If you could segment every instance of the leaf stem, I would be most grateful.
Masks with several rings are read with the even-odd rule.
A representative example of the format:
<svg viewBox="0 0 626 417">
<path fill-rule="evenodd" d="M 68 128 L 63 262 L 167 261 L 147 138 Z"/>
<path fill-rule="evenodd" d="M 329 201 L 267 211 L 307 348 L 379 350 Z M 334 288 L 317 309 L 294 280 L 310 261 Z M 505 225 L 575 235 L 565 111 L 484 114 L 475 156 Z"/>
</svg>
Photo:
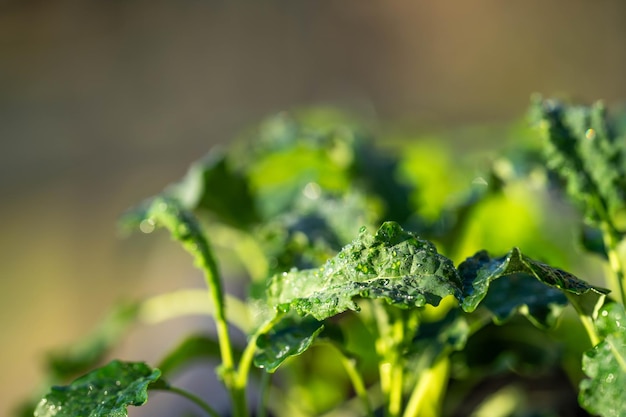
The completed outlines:
<svg viewBox="0 0 626 417">
<path fill-rule="evenodd" d="M 403 400 L 404 374 L 404 362 L 401 354 L 405 333 L 405 328 L 404 316 L 401 314 L 397 314 L 391 328 L 391 335 L 392 344 L 388 353 L 391 358 L 391 368 L 390 372 L 391 380 L 388 408 L 390 417 L 396 417 L 400 416 L 402 410 Z"/>
<path fill-rule="evenodd" d="M 267 413 L 267 403 L 270 390 L 271 374 L 268 372 L 263 372 L 261 378 L 259 390 L 259 399 L 257 405 L 256 413 L 256 417 L 266 417 Z"/>
<path fill-rule="evenodd" d="M 361 374 L 358 370 L 356 364 L 356 360 L 346 355 L 342 349 L 334 343 L 329 343 L 337 352 L 355 391 L 358 397 L 361 401 L 364 407 L 366 415 L 369 417 L 374 417 L 372 405 L 370 401 L 368 392 Z"/>
<path fill-rule="evenodd" d="M 565 294 L 569 301 L 576 311 L 579 318 L 588 335 L 591 342 L 592 346 L 596 346 L 602 340 L 596 331 L 593 321 L 593 318 L 583 310 L 577 298 L 579 296 L 572 295 L 566 292 Z"/>
<path fill-rule="evenodd" d="M 403 417 L 434 417 L 439 415 L 440 411 L 442 396 L 444 392 L 450 368 L 450 361 L 448 355 L 439 357 L 431 367 L 423 372 L 410 397 L 404 412 Z"/>
<path fill-rule="evenodd" d="M 622 304 L 626 304 L 626 280 L 624 271 L 624 267 L 619 256 L 618 251 L 619 238 L 618 238 L 617 233 L 611 223 L 604 221 L 601 226 L 604 242 L 608 257 L 610 266 L 613 273 L 614 287 L 619 289 Z"/>
<path fill-rule="evenodd" d="M 236 386 L 241 388 L 245 388 L 247 384 L 248 375 L 253 361 L 257 346 L 256 344 L 259 337 L 267 332 L 284 316 L 284 312 L 277 312 L 273 318 L 268 320 L 256 330 L 254 334 L 250 338 L 243 352 L 239 363 L 239 367 L 234 381 Z"/>
<path fill-rule="evenodd" d="M 183 389 L 167 385 L 163 386 L 161 385 L 159 386 L 151 387 L 151 389 L 174 393 L 189 400 L 195 404 L 199 407 L 209 415 L 213 417 L 220 417 L 219 413 L 210 406 L 199 397 L 192 393 Z"/>
</svg>

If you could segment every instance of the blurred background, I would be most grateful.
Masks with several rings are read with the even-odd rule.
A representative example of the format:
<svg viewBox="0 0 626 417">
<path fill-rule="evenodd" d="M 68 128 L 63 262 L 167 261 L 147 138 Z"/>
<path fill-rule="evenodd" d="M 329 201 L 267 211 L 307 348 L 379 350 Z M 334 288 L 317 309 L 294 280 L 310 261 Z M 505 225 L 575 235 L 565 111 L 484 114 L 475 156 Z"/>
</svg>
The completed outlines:
<svg viewBox="0 0 626 417">
<path fill-rule="evenodd" d="M 72 342 L 88 331 L 114 301 L 202 283 L 187 256 L 164 235 L 119 239 L 115 221 L 126 208 L 161 190 L 168 183 L 181 177 L 191 162 L 203 156 L 213 145 L 224 144 L 265 116 L 281 110 L 310 105 L 334 105 L 352 112 L 382 130 L 400 130 L 421 134 L 466 126 L 505 125 L 523 118 L 533 91 L 588 103 L 599 98 L 616 107 L 626 96 L 626 2 L 615 0 L 596 2 L 573 0 L 506 2 L 492 0 L 435 2 L 418 1 L 372 2 L 345 0 L 340 2 L 181 0 L 174 1 L 0 0 L 0 325 L 2 341 L 0 359 L 0 415 L 8 415 L 10 408 L 39 385 L 45 351 Z M 149 348 L 159 335 L 138 330 L 124 342 L 125 359 L 152 359 L 161 351 Z M 472 146 L 461 136 L 458 149 Z"/>
</svg>

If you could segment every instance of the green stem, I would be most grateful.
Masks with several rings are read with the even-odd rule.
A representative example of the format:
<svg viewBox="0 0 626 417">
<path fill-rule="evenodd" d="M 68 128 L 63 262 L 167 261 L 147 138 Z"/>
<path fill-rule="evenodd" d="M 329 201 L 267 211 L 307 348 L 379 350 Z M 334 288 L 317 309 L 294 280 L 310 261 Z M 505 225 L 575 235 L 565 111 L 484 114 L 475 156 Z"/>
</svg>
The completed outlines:
<svg viewBox="0 0 626 417">
<path fill-rule="evenodd" d="M 171 386 L 159 386 L 151 389 L 174 393 L 189 400 L 194 403 L 209 415 L 213 417 L 220 417 L 220 415 L 210 406 L 199 397 L 194 394 L 183 389 Z"/>
<path fill-rule="evenodd" d="M 235 364 L 232 346 L 230 338 L 228 326 L 225 316 L 225 311 L 224 294 L 222 288 L 220 275 L 208 241 L 205 254 L 202 258 L 202 268 L 205 274 L 205 279 L 209 292 L 209 296 L 212 300 L 215 310 L 214 317 L 216 326 L 216 330 L 222 361 L 220 375 L 231 397 L 234 417 L 245 417 L 247 414 L 247 407 L 245 393 L 245 384 L 243 388 L 237 382 L 237 373 L 235 369 Z"/>
<path fill-rule="evenodd" d="M 403 417 L 434 417 L 440 415 L 441 404 L 445 390 L 449 373 L 450 363 L 448 356 L 443 356 L 434 363 L 432 367 L 423 372 L 410 397 L 405 410 Z"/>
<path fill-rule="evenodd" d="M 565 293 L 570 303 L 574 308 L 577 313 L 578 317 L 586 331 L 592 344 L 592 346 L 596 346 L 601 340 L 600 336 L 597 334 L 596 329 L 593 322 L 593 318 L 584 311 L 579 302 L 578 296 L 569 293 Z"/>
<path fill-rule="evenodd" d="M 271 319 L 266 321 L 262 326 L 258 328 L 250 338 L 240 360 L 238 369 L 235 380 L 235 385 L 243 389 L 246 387 L 249 373 L 254 357 L 256 350 L 258 338 L 272 329 L 277 322 L 284 316 L 284 312 L 277 312 L 275 316 Z"/>
<path fill-rule="evenodd" d="M 388 353 L 391 357 L 391 383 L 389 395 L 389 401 L 388 408 L 390 417 L 399 417 L 402 411 L 403 399 L 404 375 L 404 362 L 401 353 L 401 348 L 404 342 L 405 328 L 404 316 L 400 313 L 394 319 L 391 329 L 391 338 L 392 342 L 391 349 Z"/>
<path fill-rule="evenodd" d="M 373 409 L 369 398 L 369 394 L 362 377 L 357 368 L 355 360 L 347 356 L 341 349 L 341 348 L 332 343 L 330 345 L 336 350 L 340 357 L 342 363 L 357 395 L 361 401 L 365 409 L 366 415 L 370 417 L 374 416 Z"/>
<path fill-rule="evenodd" d="M 267 413 L 267 405 L 269 393 L 270 384 L 271 380 L 271 374 L 268 372 L 263 372 L 261 378 L 259 390 L 259 400 L 257 405 L 256 416 L 259 417 L 266 417 Z"/>
<path fill-rule="evenodd" d="M 174 239 L 178 240 L 189 253 L 194 257 L 196 266 L 203 271 L 208 292 L 214 308 L 214 317 L 222 361 L 220 376 L 232 399 L 234 417 L 245 417 L 247 410 L 245 394 L 235 384 L 235 366 L 232 347 L 225 315 L 224 293 L 221 279 L 216 260 L 213 254 L 211 245 L 198 220 L 192 212 L 184 208 L 177 200 L 163 197 L 154 200 L 147 215 L 152 220 L 167 228 Z"/>
<path fill-rule="evenodd" d="M 619 237 L 613 226 L 606 220 L 602 225 L 603 238 L 609 261 L 609 264 L 613 273 L 614 287 L 618 288 L 622 303 L 622 304 L 626 304 L 626 282 L 624 270 L 624 267 L 619 256 L 618 251 Z"/>
<path fill-rule="evenodd" d="M 206 289 L 194 288 L 189 289 L 183 289 L 154 296 L 142 301 L 140 305 L 139 316 L 141 322 L 148 324 L 157 324 L 172 319 L 192 315 L 215 315 L 215 309 L 212 304 L 206 302 Z M 251 332 L 251 321 L 248 309 L 244 302 L 229 294 L 225 294 L 226 314 L 229 323 L 245 333 Z"/>
</svg>

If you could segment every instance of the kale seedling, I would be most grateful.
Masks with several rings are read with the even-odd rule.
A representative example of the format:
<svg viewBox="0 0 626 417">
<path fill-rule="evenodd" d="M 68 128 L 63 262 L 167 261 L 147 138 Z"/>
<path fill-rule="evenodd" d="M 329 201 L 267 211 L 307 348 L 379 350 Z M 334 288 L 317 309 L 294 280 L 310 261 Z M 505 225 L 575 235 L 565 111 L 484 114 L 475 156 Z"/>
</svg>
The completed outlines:
<svg viewBox="0 0 626 417">
<path fill-rule="evenodd" d="M 421 217 L 415 202 L 416 185 L 397 175 L 403 159 L 385 155 L 351 123 L 319 113 L 292 116 L 284 114 L 265 122 L 245 144 L 225 151 L 216 150 L 191 167 L 186 177 L 123 216 L 124 226 L 148 232 L 162 227 L 192 255 L 198 268 L 203 271 L 208 293 L 185 289 L 119 308 L 85 343 L 51 357 L 50 369 L 56 382 L 87 372 L 67 385 L 56 385 L 39 402 L 33 414 L 39 417 L 126 417 L 127 407 L 144 405 L 150 391 L 165 390 L 184 396 L 210 417 L 220 415 L 209 401 L 169 383 L 173 375 L 193 359 L 216 356 L 221 362 L 216 372 L 230 395 L 230 416 L 354 415 L 404 417 L 452 415 L 462 401 L 470 390 L 498 369 L 486 372 L 470 360 L 472 342 L 492 333 L 506 335 L 507 326 L 520 326 L 519 315 L 539 329 L 553 329 L 567 304 L 573 306 L 593 346 L 583 356 L 579 402 L 589 412 L 603 416 L 626 416 L 626 316 L 624 306 L 626 284 L 619 246 L 623 239 L 626 174 L 622 148 L 602 106 L 572 107 L 536 98 L 530 113 L 541 137 L 546 166 L 584 213 L 585 247 L 607 258 L 614 276 L 608 282 L 617 299 L 607 300 L 609 290 L 590 284 L 561 269 L 530 257 L 514 246 L 508 253 L 493 256 L 483 249 L 457 265 L 438 251 L 435 240 L 452 252 L 460 230 L 471 220 L 472 209 L 502 188 L 507 181 L 492 170 L 490 186 L 450 205 L 435 220 Z M 128 324 L 146 317 L 146 312 L 162 319 L 201 312 L 212 317 L 216 330 L 214 335 L 191 335 L 155 366 L 115 360 L 97 368 Z M 248 275 L 246 300 L 226 294 L 216 255 L 227 249 L 237 254 Z M 503 389 L 470 411 L 485 413 L 498 396 L 513 396 Z M 247 334 L 247 343 L 241 347 L 231 340 L 234 327 Z M 253 380 L 260 394 L 254 408 L 246 395 Z M 503 415 L 525 415 L 520 407 Z M 546 331 L 542 334 L 546 344 L 554 336 Z M 536 158 L 526 161 L 543 166 Z"/>
</svg>

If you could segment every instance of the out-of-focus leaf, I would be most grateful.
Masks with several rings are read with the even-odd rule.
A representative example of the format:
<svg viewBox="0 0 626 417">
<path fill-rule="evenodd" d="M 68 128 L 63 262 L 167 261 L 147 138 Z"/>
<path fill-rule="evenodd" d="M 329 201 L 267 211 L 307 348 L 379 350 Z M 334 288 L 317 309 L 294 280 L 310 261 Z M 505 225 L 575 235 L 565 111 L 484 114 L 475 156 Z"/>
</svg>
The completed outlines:
<svg viewBox="0 0 626 417">
<path fill-rule="evenodd" d="M 236 170 L 232 167 L 225 153 L 216 147 L 204 159 L 192 164 L 185 178 L 179 183 L 168 188 L 165 193 L 181 201 L 187 209 L 195 209 L 205 210 L 213 214 L 219 221 L 238 228 L 246 229 L 259 221 L 254 198 L 249 188 L 248 179 L 244 173 Z"/>
<path fill-rule="evenodd" d="M 422 323 L 419 327 L 418 332 L 409 349 L 409 352 L 418 354 L 422 357 L 427 356 L 428 363 L 425 363 L 426 367 L 430 367 L 437 357 L 448 354 L 453 351 L 458 351 L 464 348 L 470 333 L 470 327 L 465 316 L 460 313 L 459 309 L 456 308 L 449 311 L 447 315 L 441 320 L 430 323 Z"/>
<path fill-rule="evenodd" d="M 67 386 L 52 387 L 52 391 L 42 399 L 35 412 L 35 417 L 127 417 L 127 406 L 141 406 L 147 401 L 148 397 L 147 391 L 150 384 L 156 383 L 160 376 L 160 370 L 152 368 L 143 363 L 120 362 L 116 360 L 77 379 Z"/>
<path fill-rule="evenodd" d="M 620 417 L 626 415 L 626 369 L 626 315 L 623 305 L 616 303 L 610 303 L 601 309 L 595 324 L 599 336 L 604 337 L 603 341 L 585 353 L 583 357 L 583 371 L 590 378 L 581 380 L 579 400 L 582 406 L 591 413 L 605 417 Z"/>
<path fill-rule="evenodd" d="M 320 269 L 297 271 L 292 271 L 274 276 L 268 286 L 268 301 L 272 306 L 285 311 L 292 309 L 302 315 L 309 314 L 319 320 L 333 316 L 347 310 L 359 310 L 353 298 L 358 296 L 373 299 L 380 298 L 395 306 L 407 308 L 412 307 L 420 307 L 426 304 L 438 305 L 442 298 L 451 295 L 460 298 L 462 285 L 460 278 L 451 261 L 438 253 L 431 242 L 420 239 L 415 235 L 405 231 L 396 222 L 385 222 L 374 236 L 363 229 L 359 237 L 349 244 L 337 256 L 327 261 Z"/>
<path fill-rule="evenodd" d="M 136 321 L 139 311 L 139 303 L 125 303 L 115 307 L 96 329 L 93 333 L 72 346 L 51 352 L 47 359 L 47 367 L 55 380 L 62 381 L 76 376 L 94 368 L 115 345 L 129 327 Z"/>
<path fill-rule="evenodd" d="M 273 373 L 287 358 L 301 354 L 309 348 L 320 333 L 325 328 L 323 323 L 309 317 L 304 318 L 286 318 L 282 320 L 269 332 L 260 336 L 257 341 L 257 352 L 254 359 L 254 364 L 258 367 L 263 368 L 268 372 Z"/>
<path fill-rule="evenodd" d="M 342 247 L 350 242 L 352 238 L 362 225 L 374 223 L 373 210 L 362 195 L 353 193 L 338 197 L 333 197 L 322 194 L 313 196 L 313 198 L 303 197 L 292 210 L 276 217 L 258 228 L 255 234 L 260 242 L 271 266 L 272 273 L 285 271 L 294 267 L 301 269 L 317 267 L 339 251 Z"/>
<path fill-rule="evenodd" d="M 158 366 L 163 376 L 167 377 L 185 365 L 194 360 L 199 359 L 203 359 L 220 358 L 220 350 L 218 342 L 204 335 L 191 335 L 185 339 L 162 359 Z"/>
<path fill-rule="evenodd" d="M 616 140 L 616 135 L 609 123 L 604 106 L 600 102 L 591 107 L 577 106 L 566 106 L 556 101 L 536 99 L 531 109 L 531 115 L 544 138 L 544 152 L 548 167 L 556 171 L 567 183 L 567 191 L 571 198 L 581 206 L 587 219 L 596 225 L 615 218 L 618 212 L 623 211 L 626 200 L 626 176 L 623 152 Z"/>
<path fill-rule="evenodd" d="M 492 259 L 486 251 L 481 251 L 465 261 L 458 268 L 464 284 L 464 296 L 461 306 L 467 312 L 473 312 L 482 301 L 495 316 L 496 322 L 505 320 L 522 307 L 527 307 L 524 312 L 532 322 L 545 327 L 554 323 L 563 306 L 567 304 L 567 300 L 563 293 L 581 296 L 588 293 L 600 297 L 609 292 L 608 290 L 593 286 L 560 269 L 551 267 L 522 255 L 518 248 L 513 248 L 506 256 Z M 503 277 L 507 277 L 504 283 L 499 282 L 496 288 L 490 288 L 493 282 Z M 535 278 L 542 285 L 538 285 L 527 278 Z"/>
<path fill-rule="evenodd" d="M 591 227 L 586 225 L 583 225 L 580 232 L 579 239 L 580 243 L 583 248 L 589 252 L 593 253 L 600 256 L 605 259 L 608 259 L 607 251 L 605 245 L 604 238 L 601 230 L 596 228 Z"/>
</svg>

